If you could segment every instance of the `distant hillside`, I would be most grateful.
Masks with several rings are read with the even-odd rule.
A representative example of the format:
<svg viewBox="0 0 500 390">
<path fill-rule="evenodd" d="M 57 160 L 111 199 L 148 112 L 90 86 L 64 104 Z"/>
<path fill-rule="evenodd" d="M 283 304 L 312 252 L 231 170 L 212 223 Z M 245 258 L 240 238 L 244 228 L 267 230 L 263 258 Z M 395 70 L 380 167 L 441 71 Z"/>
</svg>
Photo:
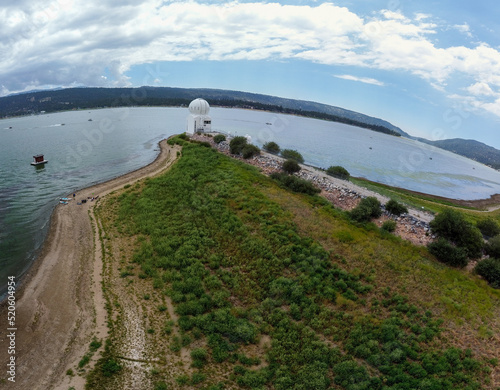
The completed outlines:
<svg viewBox="0 0 500 390">
<path fill-rule="evenodd" d="M 257 109 L 282 113 L 300 115 L 308 117 L 339 122 L 388 134 L 413 138 L 418 140 L 472 159 L 500 170 L 500 151 L 477 141 L 460 139 L 454 139 L 439 141 L 430 141 L 426 139 L 413 137 L 399 128 L 384 120 L 342 108 L 314 102 L 284 98 L 273 96 L 236 91 L 214 89 L 155 87 L 141 87 L 139 88 L 76 88 L 29 92 L 0 98 L 0 118 L 38 113 L 42 111 L 49 112 L 76 109 L 87 109 L 101 107 L 140 106 L 186 106 L 195 98 L 202 97 L 208 100 L 212 106 L 219 106 Z"/>
<path fill-rule="evenodd" d="M 478 141 L 474 140 L 467 140 L 458 138 L 434 141 L 432 141 L 422 138 L 418 138 L 419 141 L 441 148 L 466 157 L 492 167 L 496 169 L 500 169 L 500 150 L 494 148 Z"/>
<path fill-rule="evenodd" d="M 403 130 L 384 120 L 341 108 L 314 102 L 282 98 L 266 95 L 235 91 L 212 89 L 197 89 L 158 87 L 142 87 L 140 88 L 75 88 L 59 90 L 39 91 L 0 98 L 0 117 L 23 115 L 44 111 L 49 112 L 82 108 L 126 106 L 179 106 L 188 105 L 191 100 L 198 97 L 202 97 L 208 100 L 212 106 L 221 106 L 251 108 L 301 115 L 320 119 L 331 120 L 390 134 L 408 136 Z"/>
</svg>

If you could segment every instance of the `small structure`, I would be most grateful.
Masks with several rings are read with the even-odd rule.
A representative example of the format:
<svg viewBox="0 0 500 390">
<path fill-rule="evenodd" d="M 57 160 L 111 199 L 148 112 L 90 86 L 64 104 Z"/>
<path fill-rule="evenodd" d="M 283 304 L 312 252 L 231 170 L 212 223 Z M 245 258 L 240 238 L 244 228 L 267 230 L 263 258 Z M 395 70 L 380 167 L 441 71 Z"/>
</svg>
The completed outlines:
<svg viewBox="0 0 500 390">
<path fill-rule="evenodd" d="M 32 164 L 31 165 L 37 166 L 38 165 L 42 165 L 48 162 L 48 160 L 45 160 L 43 154 L 41 154 L 33 156 L 34 161 L 30 163 Z"/>
<path fill-rule="evenodd" d="M 202 132 L 206 133 L 211 131 L 211 118 L 208 114 L 210 110 L 210 106 L 206 100 L 198 98 L 189 103 L 189 110 L 190 114 L 188 115 L 187 120 L 186 132 L 189 134 L 193 134 L 197 132 Z"/>
</svg>

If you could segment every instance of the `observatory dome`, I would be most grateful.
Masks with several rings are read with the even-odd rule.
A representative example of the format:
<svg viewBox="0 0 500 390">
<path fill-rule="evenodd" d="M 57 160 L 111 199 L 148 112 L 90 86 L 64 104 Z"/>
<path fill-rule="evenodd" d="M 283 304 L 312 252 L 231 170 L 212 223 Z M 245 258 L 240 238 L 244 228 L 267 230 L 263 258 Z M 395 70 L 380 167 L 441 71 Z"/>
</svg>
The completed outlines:
<svg viewBox="0 0 500 390">
<path fill-rule="evenodd" d="M 194 100 L 189 104 L 189 110 L 191 114 L 196 115 L 206 115 L 209 113 L 210 107 L 207 101 L 203 99 L 199 98 L 198 98 Z"/>
</svg>

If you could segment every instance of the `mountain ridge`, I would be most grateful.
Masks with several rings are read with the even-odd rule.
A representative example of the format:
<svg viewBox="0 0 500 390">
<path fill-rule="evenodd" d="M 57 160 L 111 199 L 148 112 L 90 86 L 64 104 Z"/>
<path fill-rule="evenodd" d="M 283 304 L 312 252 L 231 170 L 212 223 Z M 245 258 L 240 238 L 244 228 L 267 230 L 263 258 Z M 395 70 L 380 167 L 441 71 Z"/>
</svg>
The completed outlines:
<svg viewBox="0 0 500 390">
<path fill-rule="evenodd" d="M 214 105 L 258 109 L 306 116 L 315 118 L 335 121 L 369 129 L 393 135 L 397 135 L 412 139 L 444 149 L 482 163 L 496 169 L 500 169 L 500 150 L 494 148 L 479 141 L 457 138 L 446 140 L 432 141 L 427 139 L 412 136 L 388 121 L 343 108 L 312 101 L 300 100 L 247 92 L 208 88 L 153 87 L 149 86 L 131 88 L 81 87 L 35 91 L 0 97 L 0 118 L 38 113 L 77 109 L 139 105 L 178 106 L 187 106 L 191 100 L 201 96 L 210 101 Z"/>
</svg>

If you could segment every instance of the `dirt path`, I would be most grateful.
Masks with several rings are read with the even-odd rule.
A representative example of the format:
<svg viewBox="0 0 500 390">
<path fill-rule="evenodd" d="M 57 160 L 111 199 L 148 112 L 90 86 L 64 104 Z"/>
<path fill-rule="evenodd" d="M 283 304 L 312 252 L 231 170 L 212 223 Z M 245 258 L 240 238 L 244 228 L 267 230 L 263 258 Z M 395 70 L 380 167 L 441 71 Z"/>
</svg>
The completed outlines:
<svg viewBox="0 0 500 390">
<path fill-rule="evenodd" d="M 79 361 L 87 351 L 93 336 L 104 337 L 106 332 L 104 302 L 101 287 L 102 261 L 99 254 L 101 249 L 94 246 L 93 207 L 99 200 L 91 201 L 78 206 L 77 201 L 98 196 L 100 198 L 113 191 L 143 178 L 159 174 L 167 168 L 176 160 L 179 147 L 170 147 L 164 139 L 160 144 L 160 153 L 155 161 L 145 167 L 104 183 L 98 184 L 78 192 L 77 197 L 66 205 L 58 205 L 53 212 L 49 234 L 39 257 L 25 278 L 22 287 L 16 291 L 15 346 L 15 355 L 8 355 L 8 348 L 11 341 L 7 336 L 7 308 L 5 304 L 0 310 L 0 365 L 5 368 L 10 356 L 15 356 L 16 368 L 15 383 L 8 380 L 9 375 L 3 369 L 0 378 L 0 388 L 13 389 L 57 389 L 66 390 L 73 385 L 76 390 L 84 388 L 84 377 L 66 375 L 67 369 L 76 367 Z"/>
</svg>

